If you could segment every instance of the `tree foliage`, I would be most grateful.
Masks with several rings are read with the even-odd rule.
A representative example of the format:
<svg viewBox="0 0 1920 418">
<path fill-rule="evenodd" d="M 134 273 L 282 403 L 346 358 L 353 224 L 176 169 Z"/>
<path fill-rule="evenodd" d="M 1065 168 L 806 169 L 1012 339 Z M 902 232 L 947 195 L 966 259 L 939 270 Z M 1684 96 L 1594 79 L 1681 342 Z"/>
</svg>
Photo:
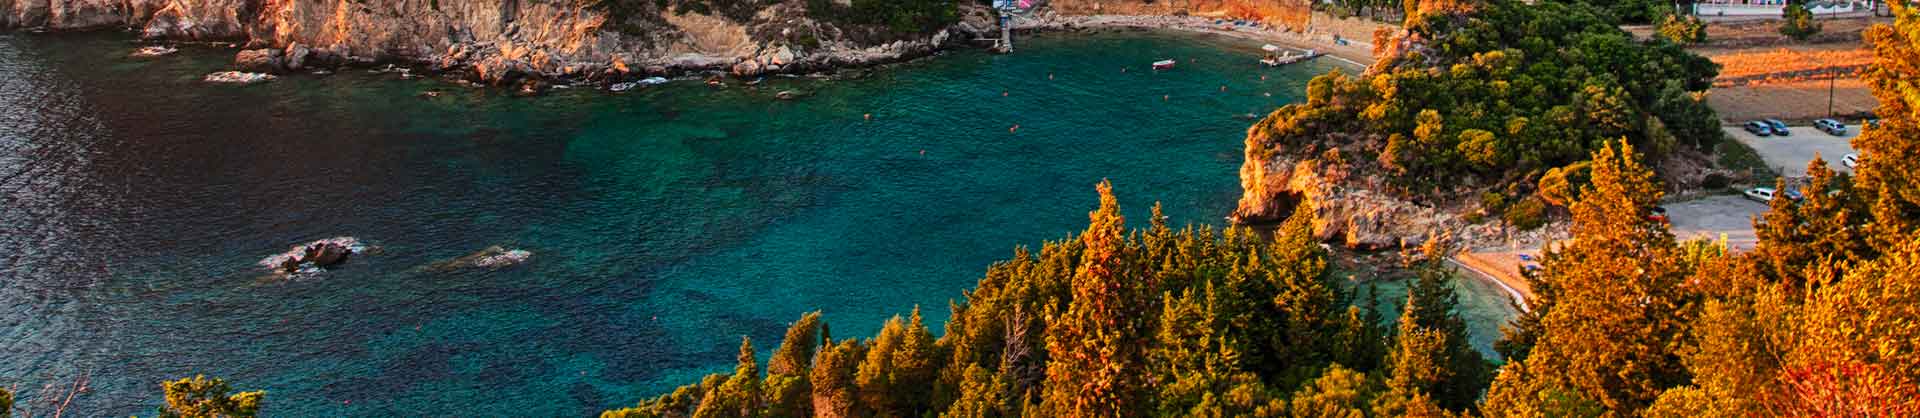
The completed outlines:
<svg viewBox="0 0 1920 418">
<path fill-rule="evenodd" d="M 1401 34 L 1380 39 L 1379 61 L 1361 77 L 1330 73 L 1310 81 L 1306 101 L 1282 107 L 1253 128 L 1250 147 L 1279 151 L 1336 148 L 1366 163 L 1354 170 L 1382 170 L 1393 189 L 1410 194 L 1457 196 L 1463 187 L 1502 190 L 1519 183 L 1523 192 L 1535 185 L 1542 172 L 1582 162 L 1604 142 L 1626 138 L 1653 159 L 1686 148 L 1711 152 L 1722 137 L 1719 123 L 1702 95 L 1718 72 L 1717 65 L 1668 41 L 1637 41 L 1587 5 L 1549 2 L 1531 5 L 1505 0 L 1420 3 L 1422 12 L 1409 15 Z"/>
<path fill-rule="evenodd" d="M 233 393 L 230 384 L 219 378 L 207 378 L 203 376 L 196 376 L 162 383 L 164 394 L 165 404 L 158 409 L 158 416 L 162 418 L 248 418 L 257 416 L 266 392 L 260 391 Z"/>
<path fill-rule="evenodd" d="M 1657 28 L 1657 34 L 1662 38 L 1681 45 L 1689 45 L 1701 43 L 1707 40 L 1706 23 L 1697 17 L 1689 15 L 1685 16 L 1677 14 L 1667 14 L 1660 22 Z"/>
<path fill-rule="evenodd" d="M 1816 21 L 1811 11 L 1806 8 L 1803 1 L 1790 1 L 1782 10 L 1783 23 L 1779 30 L 1781 34 L 1796 40 L 1806 40 L 1817 34 L 1823 30 L 1823 25 Z"/>
</svg>

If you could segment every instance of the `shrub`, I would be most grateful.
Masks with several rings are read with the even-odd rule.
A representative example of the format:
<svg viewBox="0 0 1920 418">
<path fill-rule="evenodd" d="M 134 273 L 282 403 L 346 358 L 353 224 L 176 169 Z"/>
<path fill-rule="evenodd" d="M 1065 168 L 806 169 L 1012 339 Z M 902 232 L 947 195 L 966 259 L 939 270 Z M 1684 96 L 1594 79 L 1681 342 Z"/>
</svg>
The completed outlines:
<svg viewBox="0 0 1920 418">
<path fill-rule="evenodd" d="M 1533 230 L 1545 225 L 1547 216 L 1545 202 L 1537 197 L 1528 197 L 1511 205 L 1503 216 L 1504 220 L 1511 225 L 1522 230 Z"/>
<path fill-rule="evenodd" d="M 1814 20 L 1812 13 L 1799 2 L 1795 1 L 1788 4 L 1783 11 L 1784 23 L 1780 29 L 1780 33 L 1793 39 L 1803 41 L 1822 31 L 1822 25 Z"/>
<path fill-rule="evenodd" d="M 1675 14 L 1669 14 L 1660 24 L 1658 28 L 1658 35 L 1672 42 L 1684 45 L 1690 45 L 1705 42 L 1707 38 L 1706 24 L 1696 16 L 1682 16 Z"/>
</svg>

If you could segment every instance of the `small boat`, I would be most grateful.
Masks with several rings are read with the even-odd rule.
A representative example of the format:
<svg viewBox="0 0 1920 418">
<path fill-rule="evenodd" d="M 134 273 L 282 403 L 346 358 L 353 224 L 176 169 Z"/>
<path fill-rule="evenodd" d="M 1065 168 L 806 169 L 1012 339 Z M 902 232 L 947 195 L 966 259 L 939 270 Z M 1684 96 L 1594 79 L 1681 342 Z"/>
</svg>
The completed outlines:
<svg viewBox="0 0 1920 418">
<path fill-rule="evenodd" d="M 1155 70 L 1166 70 L 1174 68 L 1176 61 L 1168 59 L 1170 60 L 1163 60 L 1152 63 L 1152 68 Z"/>
<path fill-rule="evenodd" d="M 667 83 L 669 80 L 663 77 L 649 77 L 638 81 L 639 84 L 646 85 L 659 85 Z"/>
<path fill-rule="evenodd" d="M 633 82 L 623 82 L 617 83 L 611 85 L 608 89 L 614 92 L 622 92 L 630 90 L 636 87 L 637 83 Z"/>
</svg>

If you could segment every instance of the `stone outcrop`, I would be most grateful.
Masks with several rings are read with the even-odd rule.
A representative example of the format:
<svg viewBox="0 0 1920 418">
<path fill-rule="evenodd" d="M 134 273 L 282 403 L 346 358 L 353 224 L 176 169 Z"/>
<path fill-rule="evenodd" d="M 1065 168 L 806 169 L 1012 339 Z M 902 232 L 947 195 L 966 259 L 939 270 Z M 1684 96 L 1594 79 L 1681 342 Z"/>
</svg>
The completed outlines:
<svg viewBox="0 0 1920 418">
<path fill-rule="evenodd" d="M 766 74 L 813 72 L 845 66 L 882 64 L 930 54 L 962 38 L 951 28 L 931 28 L 923 33 L 890 33 L 883 27 L 845 27 L 809 18 L 804 1 L 767 2 L 747 21 L 660 9 L 657 2 L 632 0 L 632 10 L 617 18 L 585 1 L 461 0 L 0 0 L 0 28 L 34 28 L 57 30 L 127 28 L 149 39 L 198 41 L 217 40 L 244 44 L 246 51 L 236 57 L 236 66 L 252 71 L 285 71 L 334 64 L 383 61 L 415 64 L 435 70 L 464 72 L 474 80 L 497 84 L 519 84 L 523 78 L 559 78 L 613 80 L 704 72 L 724 72 L 747 78 Z"/>
<path fill-rule="evenodd" d="M 261 260 L 258 264 L 278 272 L 291 274 L 306 271 L 316 271 L 345 262 L 350 255 L 370 252 L 370 248 L 351 237 L 338 237 L 315 241 L 294 247 L 283 253 L 273 255 Z"/>
<path fill-rule="evenodd" d="M 1277 117 L 1271 116 L 1249 128 L 1245 160 L 1240 172 L 1244 194 L 1231 218 L 1237 223 L 1257 225 L 1282 222 L 1301 208 L 1314 215 L 1313 230 L 1316 238 L 1341 244 L 1349 248 L 1365 250 L 1419 246 L 1436 231 L 1456 231 L 1467 224 L 1457 215 L 1459 211 L 1408 200 L 1382 191 L 1386 181 L 1377 175 L 1368 174 L 1347 159 L 1347 155 L 1357 155 L 1352 148 L 1318 148 L 1314 145 L 1292 144 L 1272 133 Z M 1360 145 L 1369 141 L 1362 139 L 1334 142 Z"/>
</svg>

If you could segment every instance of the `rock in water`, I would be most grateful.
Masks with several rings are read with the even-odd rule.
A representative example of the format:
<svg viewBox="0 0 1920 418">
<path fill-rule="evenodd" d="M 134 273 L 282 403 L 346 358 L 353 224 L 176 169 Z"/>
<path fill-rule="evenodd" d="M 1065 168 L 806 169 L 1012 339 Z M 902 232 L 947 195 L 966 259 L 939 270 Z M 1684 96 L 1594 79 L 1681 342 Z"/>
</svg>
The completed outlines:
<svg viewBox="0 0 1920 418">
<path fill-rule="evenodd" d="M 423 270 L 440 272 L 464 269 L 497 269 L 509 267 L 523 263 L 531 257 L 532 252 L 518 249 L 509 250 L 501 246 L 494 245 L 468 255 L 452 259 L 435 262 L 423 268 Z"/>
<path fill-rule="evenodd" d="M 133 57 L 154 57 L 172 54 L 178 52 L 177 48 L 166 46 L 146 46 L 139 49 L 129 55 Z"/>
<path fill-rule="evenodd" d="M 234 64 L 237 68 L 247 71 L 266 73 L 275 73 L 284 70 L 284 63 L 282 59 L 282 50 L 262 48 L 245 50 L 236 54 Z"/>
<path fill-rule="evenodd" d="M 294 70 L 299 70 L 305 67 L 312 50 L 305 45 L 295 42 L 288 46 L 284 54 L 284 62 L 287 69 Z"/>
<path fill-rule="evenodd" d="M 243 72 L 235 71 L 227 71 L 209 74 L 204 79 L 206 82 L 219 83 L 250 84 L 274 79 L 276 77 L 268 74 Z"/>
<path fill-rule="evenodd" d="M 338 237 L 320 240 L 293 247 L 286 252 L 269 256 L 261 260 L 258 264 L 265 267 L 289 274 L 303 271 L 314 270 L 337 265 L 346 261 L 350 255 L 358 253 L 368 253 L 372 251 L 353 237 Z"/>
</svg>

